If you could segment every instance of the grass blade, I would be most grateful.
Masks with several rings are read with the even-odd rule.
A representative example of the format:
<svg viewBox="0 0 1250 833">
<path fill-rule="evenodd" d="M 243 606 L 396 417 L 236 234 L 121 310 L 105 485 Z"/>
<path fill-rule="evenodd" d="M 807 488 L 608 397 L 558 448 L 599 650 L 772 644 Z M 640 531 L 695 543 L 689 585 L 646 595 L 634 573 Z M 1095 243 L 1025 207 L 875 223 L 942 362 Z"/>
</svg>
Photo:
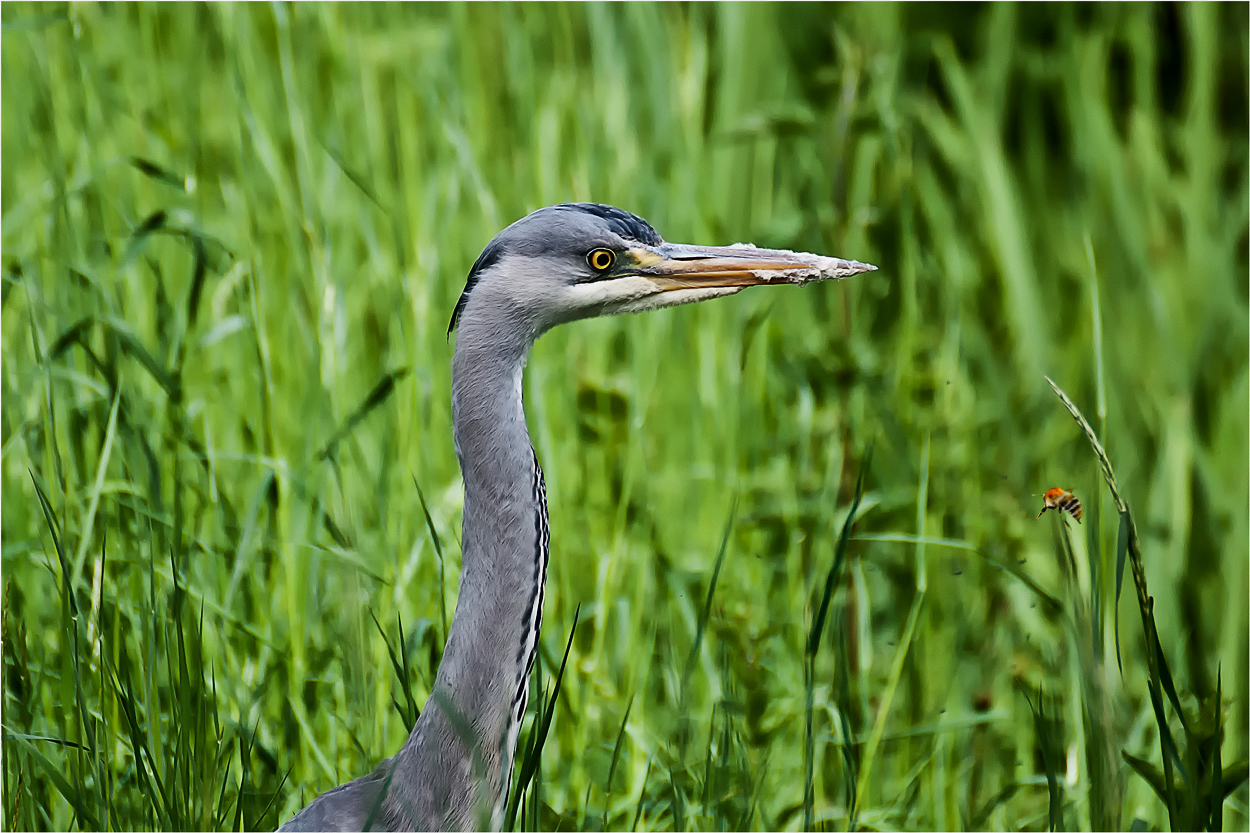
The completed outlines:
<svg viewBox="0 0 1250 833">
<path fill-rule="evenodd" d="M 853 526 L 863 498 L 866 473 L 870 467 L 873 450 L 870 446 L 860 467 L 851 506 L 841 528 L 835 545 L 832 563 L 826 577 L 819 605 L 809 627 L 804 664 L 805 701 L 804 774 L 803 806 L 805 831 L 812 828 L 814 809 L 814 712 L 815 662 L 829 609 L 836 588 L 840 586 Z M 851 765 L 848 757 L 847 777 L 852 784 L 856 783 L 856 767 Z M 843 756 L 852 756 L 850 734 L 846 734 L 847 743 L 843 747 Z M 844 710 L 840 710 L 844 733 L 848 730 L 847 717 Z M 850 786 L 851 795 L 858 795 L 857 786 Z"/>
<path fill-rule="evenodd" d="M 73 808 L 78 817 L 80 829 L 89 830 L 100 829 L 100 824 L 83 802 L 79 785 L 72 785 L 62 772 L 36 748 L 33 743 L 23 737 L 15 736 L 6 736 L 6 740 L 12 740 L 22 746 L 26 752 L 47 776 L 52 784 Z"/>
<path fill-rule="evenodd" d="M 1222 684 L 1222 667 L 1217 672 L 1217 683 L 1214 704 L 1213 744 L 1210 767 L 1211 773 L 1209 787 L 1210 808 L 1207 829 L 1211 831 L 1223 831 L 1223 807 L 1224 799 L 1221 780 L 1223 775 L 1222 756 L 1223 725 Z"/>
<path fill-rule="evenodd" d="M 852 505 L 839 534 L 835 549 L 833 562 L 827 575 L 818 611 L 812 622 L 808 637 L 808 656 L 815 657 L 818 651 L 821 637 L 834 590 L 840 582 L 853 526 L 864 492 L 865 475 L 871 464 L 873 450 L 870 446 L 862 464 L 857 479 Z"/>
<path fill-rule="evenodd" d="M 540 764 L 543 747 L 552 724 L 564 673 L 567 665 L 580 614 L 580 604 L 575 610 L 574 618 L 566 646 L 545 713 L 540 715 L 541 720 L 535 728 L 536 733 L 534 746 L 524 760 L 514 799 L 510 806 L 505 829 L 512 829 L 519 800 L 534 778 Z"/>
<path fill-rule="evenodd" d="M 402 625 L 402 617 L 398 619 L 400 650 L 398 654 L 374 614 L 370 610 L 370 616 L 374 623 L 386 646 L 394 674 L 399 682 L 405 698 L 405 702 L 403 707 L 393 700 L 406 728 L 410 730 L 415 724 L 420 712 L 411 688 L 411 681 L 404 641 L 404 635 Z"/>
<path fill-rule="evenodd" d="M 333 454 L 338 444 L 347 436 L 375 409 L 386 401 L 394 391 L 396 383 L 408 375 L 411 370 L 406 367 L 402 367 L 386 374 L 375 386 L 341 426 L 314 456 L 314 460 L 321 461 Z"/>
<path fill-rule="evenodd" d="M 1130 520 L 1125 512 L 1118 512 L 1119 522 L 1117 537 L 1117 548 L 1115 582 L 1116 587 L 1115 592 L 1114 626 L 1117 663 L 1122 679 L 1123 673 L 1119 633 L 1118 606 L 1120 599 L 1124 569 L 1127 556 Z"/>
<path fill-rule="evenodd" d="M 697 621 L 695 637 L 686 661 L 681 680 L 681 703 L 684 704 L 687 684 L 697 660 L 707 622 L 710 616 L 713 598 L 730 539 L 737 507 L 737 497 L 732 501 L 729 515 L 724 528 L 712 575 L 701 611 Z"/>
<path fill-rule="evenodd" d="M 445 561 L 441 538 L 437 530 L 422 490 L 414 475 L 412 475 L 413 482 L 418 494 L 425 521 L 433 543 L 439 563 L 439 599 L 442 629 L 441 636 L 445 640 L 449 632 L 448 627 L 446 605 L 445 572 Z"/>
<path fill-rule="evenodd" d="M 631 831 L 636 831 L 642 814 L 644 800 L 646 795 L 646 786 L 649 780 L 653 764 L 653 758 L 648 756 L 641 788 L 638 799 L 634 816 L 630 828 Z"/>
<path fill-rule="evenodd" d="M 1036 707 L 1026 693 L 1022 692 L 1033 716 L 1035 732 L 1042 755 L 1049 796 L 1049 826 L 1051 831 L 1065 830 L 1069 829 L 1064 818 L 1062 795 L 1059 784 L 1060 777 L 1057 760 L 1062 758 L 1062 739 L 1056 735 L 1053 719 L 1049 719 L 1045 713 L 1044 696 L 1039 692 Z"/>
<path fill-rule="evenodd" d="M 927 435 L 921 458 L 920 477 L 917 492 L 917 533 L 918 539 L 916 561 L 916 588 L 914 598 L 896 650 L 888 679 L 880 698 L 880 704 L 861 758 L 855 790 L 857 801 L 861 804 L 866 794 L 873 764 L 887 721 L 924 602 L 927 585 L 924 556 L 924 544 L 928 498 L 930 450 L 929 438 Z M 860 810 L 858 806 L 852 809 L 852 818 L 857 817 Z"/>
<path fill-rule="evenodd" d="M 604 808 L 601 829 L 606 829 L 609 821 L 611 802 L 610 802 L 614 776 L 619 760 L 624 738 L 626 733 L 629 715 L 635 698 L 631 695 L 622 718 L 614 746 L 605 789 Z"/>
</svg>

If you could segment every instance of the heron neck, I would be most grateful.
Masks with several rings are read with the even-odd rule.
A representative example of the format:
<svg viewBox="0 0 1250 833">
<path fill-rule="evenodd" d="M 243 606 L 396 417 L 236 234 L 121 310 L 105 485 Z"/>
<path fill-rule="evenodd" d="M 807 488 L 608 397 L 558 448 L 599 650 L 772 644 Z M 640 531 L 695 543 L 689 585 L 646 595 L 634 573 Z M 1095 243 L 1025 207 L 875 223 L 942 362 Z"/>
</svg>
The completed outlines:
<svg viewBox="0 0 1250 833">
<path fill-rule="evenodd" d="M 530 341 L 499 338 L 499 330 L 466 313 L 460 327 L 453 362 L 452 404 L 455 445 L 464 479 L 462 558 L 459 599 L 425 719 L 436 706 L 458 712 L 451 723 L 472 728 L 479 746 L 481 773 L 489 790 L 483 797 L 496 815 L 509 776 L 516 738 L 527 700 L 529 675 L 538 641 L 547 564 L 547 519 L 544 488 L 526 425 L 522 401 L 522 373 Z"/>
</svg>

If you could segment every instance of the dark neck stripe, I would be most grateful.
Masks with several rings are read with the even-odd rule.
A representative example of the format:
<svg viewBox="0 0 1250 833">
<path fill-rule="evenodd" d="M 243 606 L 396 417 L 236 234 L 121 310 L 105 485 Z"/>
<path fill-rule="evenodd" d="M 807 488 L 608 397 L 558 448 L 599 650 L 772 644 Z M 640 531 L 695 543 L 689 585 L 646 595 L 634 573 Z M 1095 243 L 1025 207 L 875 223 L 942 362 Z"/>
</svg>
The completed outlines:
<svg viewBox="0 0 1250 833">
<path fill-rule="evenodd" d="M 528 689 L 530 677 L 537 654 L 545 594 L 545 582 L 549 556 L 549 529 L 544 476 L 533 449 L 533 487 L 535 535 L 535 557 L 530 595 L 524 612 L 516 660 L 515 692 L 509 717 L 508 744 L 503 794 L 507 795 L 511 780 L 516 740 L 528 701 Z"/>
</svg>

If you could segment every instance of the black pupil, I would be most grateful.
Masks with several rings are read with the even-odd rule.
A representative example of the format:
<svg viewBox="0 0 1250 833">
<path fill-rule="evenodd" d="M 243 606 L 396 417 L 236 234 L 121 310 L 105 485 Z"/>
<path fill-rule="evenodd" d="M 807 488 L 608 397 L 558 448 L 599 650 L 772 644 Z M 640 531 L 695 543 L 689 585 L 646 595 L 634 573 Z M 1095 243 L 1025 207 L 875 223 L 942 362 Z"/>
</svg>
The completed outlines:
<svg viewBox="0 0 1250 833">
<path fill-rule="evenodd" d="M 592 265 L 597 269 L 606 269 L 611 263 L 611 254 L 604 250 L 598 250 L 592 256 Z"/>
</svg>

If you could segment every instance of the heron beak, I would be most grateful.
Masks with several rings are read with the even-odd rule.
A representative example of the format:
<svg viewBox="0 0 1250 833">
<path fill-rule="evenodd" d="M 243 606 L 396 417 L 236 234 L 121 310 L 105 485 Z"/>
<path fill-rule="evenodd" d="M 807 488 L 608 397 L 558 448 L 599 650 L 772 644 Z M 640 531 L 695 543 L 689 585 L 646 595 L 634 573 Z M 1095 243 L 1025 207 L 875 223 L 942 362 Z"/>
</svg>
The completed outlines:
<svg viewBox="0 0 1250 833">
<path fill-rule="evenodd" d="M 781 283 L 799 284 L 834 279 L 840 280 L 859 273 L 877 270 L 876 266 L 857 261 L 798 252 L 758 248 L 750 244 L 737 244 L 726 247 L 708 247 L 666 243 L 660 246 L 631 249 L 637 265 L 633 272 L 651 281 L 662 291 L 727 287 L 737 287 Z"/>
</svg>

